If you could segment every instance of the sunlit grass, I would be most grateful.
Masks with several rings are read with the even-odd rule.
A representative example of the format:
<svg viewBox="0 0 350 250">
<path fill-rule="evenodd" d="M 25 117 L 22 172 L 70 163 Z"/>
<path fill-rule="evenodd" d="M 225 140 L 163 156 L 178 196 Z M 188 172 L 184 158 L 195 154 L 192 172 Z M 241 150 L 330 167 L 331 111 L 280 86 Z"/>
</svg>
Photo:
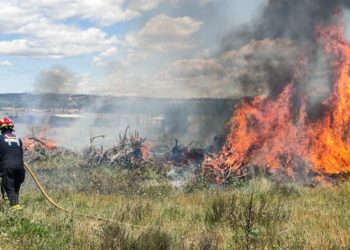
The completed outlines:
<svg viewBox="0 0 350 250">
<path fill-rule="evenodd" d="M 192 180 L 181 188 L 172 187 L 158 170 L 151 173 L 147 171 L 128 170 L 103 166 L 96 168 L 78 167 L 73 170 L 62 164 L 54 170 L 41 171 L 36 167 L 50 195 L 64 207 L 85 214 L 99 216 L 116 221 L 109 223 L 66 214 L 50 206 L 36 189 L 33 182 L 28 177 L 22 192 L 21 200 L 25 210 L 14 214 L 8 210 L 5 204 L 1 203 L 3 208 L 0 214 L 0 249 L 329 249 L 348 249 L 350 245 L 350 185 L 346 183 L 335 186 L 304 187 L 293 184 L 284 184 L 262 177 L 222 187 L 215 185 L 209 185 L 202 180 L 196 181 Z M 62 182 L 66 179 L 68 183 L 58 184 L 57 175 Z M 79 176 L 73 176 L 70 171 Z"/>
</svg>

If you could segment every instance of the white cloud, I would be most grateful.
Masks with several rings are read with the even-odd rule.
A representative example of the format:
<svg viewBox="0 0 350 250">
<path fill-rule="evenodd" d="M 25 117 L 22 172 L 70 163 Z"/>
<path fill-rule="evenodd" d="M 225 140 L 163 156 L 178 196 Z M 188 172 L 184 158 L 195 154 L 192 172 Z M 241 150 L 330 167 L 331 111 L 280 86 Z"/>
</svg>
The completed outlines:
<svg viewBox="0 0 350 250">
<path fill-rule="evenodd" d="M 0 1 L 1 8 L 0 9 L 0 32 L 3 34 L 10 34 L 17 33 L 17 32 L 22 26 L 27 24 L 30 23 L 35 22 L 40 18 L 36 13 L 26 9 L 24 9 L 17 5 L 13 2 L 12 3 L 8 1 Z"/>
<path fill-rule="evenodd" d="M 76 18 L 90 20 L 96 22 L 101 26 L 110 25 L 118 22 L 127 21 L 142 15 L 143 12 L 149 11 L 157 7 L 161 2 L 165 2 L 165 0 L 49 0 L 51 1 L 43 0 L 27 0 L 20 4 L 23 8 L 39 10 L 42 15 L 58 20 L 63 20 L 69 18 Z"/>
<path fill-rule="evenodd" d="M 106 65 L 106 61 L 105 60 L 110 57 L 114 56 L 117 52 L 117 48 L 115 47 L 111 47 L 106 50 L 102 52 L 98 55 L 93 57 L 92 64 L 98 66 L 104 66 Z"/>
<path fill-rule="evenodd" d="M 193 47 L 194 43 L 191 39 L 193 34 L 199 30 L 202 24 L 201 22 L 187 16 L 174 18 L 161 14 L 150 19 L 140 31 L 130 34 L 126 37 L 126 41 L 127 45 L 133 48 L 144 50 L 155 51 L 161 52 L 169 50 L 178 50 L 189 49 Z"/>
<path fill-rule="evenodd" d="M 93 30 L 88 30 L 77 33 L 70 37 L 62 38 L 58 35 L 52 34 L 46 38 L 29 40 L 25 39 L 18 39 L 10 41 L 0 41 L 0 54 L 9 55 L 14 55 L 38 57 L 55 58 L 61 58 L 71 56 L 78 56 L 92 53 L 107 49 L 108 47 L 113 46 L 116 42 L 116 38 L 106 39 L 104 38 L 104 34 Z M 73 37 L 79 38 L 79 34 L 81 36 L 79 40 Z M 71 32 L 62 32 L 68 34 Z M 94 33 L 98 33 L 96 37 Z"/>
<path fill-rule="evenodd" d="M 135 10 L 141 12 L 149 11 L 153 9 L 159 5 L 159 4 L 163 2 L 167 2 L 167 0 L 132 0 L 130 1 L 129 2 L 129 7 L 133 10 Z"/>
<path fill-rule="evenodd" d="M 3 38 L 0 42 L 0 54 L 7 55 L 17 55 L 27 57 L 54 58 L 61 58 L 73 56 L 92 55 L 91 63 L 95 66 L 106 66 L 105 71 L 108 75 L 101 79 L 100 74 L 81 76 L 66 69 L 56 68 L 41 72 L 42 83 L 49 79 L 61 82 L 64 89 L 69 89 L 73 86 L 77 86 L 77 91 L 91 91 L 95 93 L 122 95 L 135 95 L 181 97 L 188 97 L 207 95 L 215 96 L 223 87 L 217 87 L 227 84 L 224 76 L 227 72 L 222 59 L 209 58 L 209 54 L 190 59 L 189 58 L 205 47 L 199 41 L 202 31 L 203 22 L 189 16 L 178 16 L 172 17 L 164 14 L 160 14 L 162 10 L 169 10 L 174 6 L 179 14 L 183 6 L 192 6 L 202 8 L 205 4 L 218 0 L 194 0 L 190 2 L 186 0 L 25 0 L 0 0 L 0 34 Z M 124 37 L 116 37 L 108 33 L 106 26 L 136 18 L 153 9 L 156 16 L 152 16 L 144 24 L 141 29 L 129 33 Z M 123 69 L 114 70 L 114 64 L 122 65 Z M 50 88 L 54 88 L 58 83 L 54 83 Z M 123 29 L 128 27 L 120 24 Z M 190 10 L 184 15 L 190 15 Z"/>
<path fill-rule="evenodd" d="M 5 3 L 0 10 L 0 34 L 6 34 L 15 35 L 21 37 L 11 40 L 6 40 L 0 41 L 0 54 L 40 57 L 59 58 L 70 56 L 76 56 L 98 52 L 107 51 L 115 46 L 117 39 L 115 36 L 108 37 L 106 33 L 99 29 L 94 27 L 83 29 L 76 26 L 69 25 L 54 22 L 44 16 L 40 15 L 40 11 L 37 11 L 33 5 L 32 8 L 25 8 L 19 3 L 15 1 L 11 3 Z"/>
<path fill-rule="evenodd" d="M 269 72 L 265 67 L 272 71 L 275 66 L 279 66 L 274 69 L 282 69 L 282 63 L 286 69 L 293 69 L 295 60 L 299 54 L 298 47 L 291 41 L 287 39 L 278 39 L 272 40 L 266 39 L 258 41 L 252 41 L 238 50 L 231 50 L 219 57 L 215 58 L 206 55 L 202 57 L 186 59 L 181 59 L 169 64 L 166 70 L 160 72 L 149 80 L 150 88 L 157 89 L 157 93 L 162 93 L 162 96 L 179 97 L 240 97 L 244 95 L 269 95 L 269 85 L 272 79 Z M 283 78 L 283 72 L 281 74 Z"/>
<path fill-rule="evenodd" d="M 224 72 L 224 68 L 217 59 L 207 58 L 195 58 L 191 59 L 186 59 L 178 60 L 171 64 L 168 69 L 168 73 L 172 76 L 182 78 L 195 78 L 201 76 L 207 76 L 220 77 Z"/>
<path fill-rule="evenodd" d="M 77 56 L 95 53 L 99 53 L 92 61 L 101 63 L 108 55 L 103 53 L 114 53 L 119 40 L 114 36 L 110 36 L 98 27 L 83 28 L 64 22 L 68 18 L 86 19 L 96 22 L 101 25 L 107 25 L 122 21 L 129 20 L 155 8 L 162 3 L 174 3 L 180 0 L 167 1 L 163 0 L 64 0 L 29 0 L 25 1 L 15 0 L 10 1 L 0 0 L 0 35 L 14 35 L 13 39 L 0 40 L 0 54 L 53 58 L 62 58 L 70 56 Z M 192 35 L 200 29 L 202 23 L 190 17 L 180 17 L 174 18 L 162 14 L 151 18 L 140 31 L 129 34 L 125 40 L 128 60 L 148 58 L 152 52 L 163 52 L 169 50 L 185 50 L 193 47 L 194 43 Z"/>
<path fill-rule="evenodd" d="M 105 51 L 100 54 L 101 57 L 109 57 L 115 55 L 117 53 L 117 49 L 116 47 L 113 47 L 109 48 Z"/>
<path fill-rule="evenodd" d="M 13 66 L 13 64 L 11 62 L 7 61 L 0 61 L 0 66 Z"/>
<path fill-rule="evenodd" d="M 58 20 L 63 20 L 69 18 L 76 18 L 88 20 L 95 22 L 102 26 L 109 25 L 130 20 L 140 16 L 144 13 L 153 10 L 163 3 L 168 4 L 186 3 L 189 0 L 49 0 L 28 0 L 24 1 L 14 1 L 23 8 L 35 11 L 46 17 Z M 202 5 L 218 0 L 192 0 L 196 4 Z"/>
<path fill-rule="evenodd" d="M 266 39 L 259 41 L 252 41 L 238 50 L 231 50 L 218 57 L 212 57 L 207 51 L 203 51 L 196 58 L 179 59 L 167 64 L 163 70 L 158 68 L 158 71 L 154 73 L 147 70 L 146 73 L 135 70 L 134 64 L 126 65 L 115 65 L 114 69 L 102 79 L 97 80 L 89 78 L 85 79 L 84 84 L 83 91 L 95 94 L 105 94 L 121 96 L 145 96 L 179 98 L 208 97 L 214 98 L 233 97 L 240 97 L 244 95 L 269 95 L 267 86 L 271 80 L 265 68 L 260 65 L 270 66 L 284 64 L 291 58 L 289 67 L 294 67 L 294 60 L 298 54 L 298 48 L 290 41 L 286 39 L 280 39 L 272 40 Z M 269 60 L 271 55 L 276 60 Z M 248 80 L 249 86 L 244 85 Z M 276 55 L 283 55 L 277 59 Z M 96 63 L 100 63 L 96 58 Z"/>
<path fill-rule="evenodd" d="M 207 51 L 203 51 L 200 56 L 193 58 L 179 59 L 167 64 L 165 69 L 159 71 L 153 74 L 147 71 L 147 75 L 134 70 L 133 65 L 117 67 L 113 72 L 100 82 L 91 93 L 108 93 L 112 95 L 141 96 L 156 96 L 177 98 L 210 97 L 214 98 L 233 97 L 241 97 L 244 95 L 268 95 L 269 87 L 267 87 L 272 79 L 265 67 L 274 67 L 285 63 L 287 68 L 294 68 L 294 63 L 299 51 L 297 46 L 289 40 L 285 39 L 278 39 L 272 40 L 266 39 L 258 41 L 254 40 L 237 50 L 232 50 L 225 53 L 221 56 L 215 57 L 210 56 Z"/>
<path fill-rule="evenodd" d="M 94 58 L 93 56 L 92 64 L 98 66 L 104 66 L 105 64 L 105 63 L 101 57 L 99 56 L 95 56 Z"/>
</svg>

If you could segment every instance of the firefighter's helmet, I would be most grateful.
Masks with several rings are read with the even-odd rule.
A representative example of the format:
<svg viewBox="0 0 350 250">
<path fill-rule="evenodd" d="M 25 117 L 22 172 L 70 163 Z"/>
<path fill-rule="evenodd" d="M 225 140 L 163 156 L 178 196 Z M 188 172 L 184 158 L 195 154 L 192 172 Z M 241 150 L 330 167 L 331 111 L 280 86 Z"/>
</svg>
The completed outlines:
<svg viewBox="0 0 350 250">
<path fill-rule="evenodd" d="M 7 128 L 11 129 L 15 126 L 14 125 L 13 121 L 9 118 L 5 117 L 5 118 L 0 119 L 0 129 L 3 128 Z"/>
</svg>

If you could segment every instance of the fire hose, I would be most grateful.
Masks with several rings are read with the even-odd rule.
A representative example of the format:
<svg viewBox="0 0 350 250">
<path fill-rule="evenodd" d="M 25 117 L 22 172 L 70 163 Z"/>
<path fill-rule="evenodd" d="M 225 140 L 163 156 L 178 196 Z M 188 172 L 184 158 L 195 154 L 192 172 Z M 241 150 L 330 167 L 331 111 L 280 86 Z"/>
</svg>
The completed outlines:
<svg viewBox="0 0 350 250">
<path fill-rule="evenodd" d="M 72 210 L 69 210 L 63 207 L 58 204 L 48 195 L 43 186 L 40 182 L 37 176 L 33 171 L 28 165 L 29 164 L 24 163 L 24 166 L 27 172 L 30 174 L 37 186 L 40 191 L 49 203 L 58 209 L 64 212 L 69 214 L 87 218 L 95 220 L 97 220 L 112 223 L 124 224 L 125 225 L 138 228 L 141 228 L 141 226 L 136 225 L 123 222 L 116 221 L 97 216 L 84 214 L 82 213 L 76 212 Z"/>
</svg>

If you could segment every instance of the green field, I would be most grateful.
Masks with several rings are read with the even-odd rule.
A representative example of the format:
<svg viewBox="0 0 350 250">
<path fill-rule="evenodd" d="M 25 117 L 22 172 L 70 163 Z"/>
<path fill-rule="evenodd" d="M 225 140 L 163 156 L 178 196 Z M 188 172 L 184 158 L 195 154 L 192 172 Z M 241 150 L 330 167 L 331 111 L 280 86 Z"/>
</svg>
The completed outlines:
<svg viewBox="0 0 350 250">
<path fill-rule="evenodd" d="M 120 167 L 103 165 L 87 165 L 79 155 L 72 153 L 57 153 L 38 158 L 33 165 L 49 194 L 63 206 L 86 214 L 102 216 L 116 222 L 108 223 L 70 215 L 53 208 L 38 191 L 29 175 L 24 185 L 21 200 L 25 210 L 18 212 L 10 212 L 2 200 L 2 210 L 0 214 L 0 249 L 330 249 L 350 249 L 350 185 L 346 183 L 336 185 L 320 185 L 316 187 L 307 187 L 289 183 L 281 183 L 262 176 L 249 180 L 233 182 L 224 186 L 210 184 L 204 177 L 195 176 L 178 187 L 173 187 L 166 174 L 171 167 L 149 163 L 131 170 Z"/>
</svg>

